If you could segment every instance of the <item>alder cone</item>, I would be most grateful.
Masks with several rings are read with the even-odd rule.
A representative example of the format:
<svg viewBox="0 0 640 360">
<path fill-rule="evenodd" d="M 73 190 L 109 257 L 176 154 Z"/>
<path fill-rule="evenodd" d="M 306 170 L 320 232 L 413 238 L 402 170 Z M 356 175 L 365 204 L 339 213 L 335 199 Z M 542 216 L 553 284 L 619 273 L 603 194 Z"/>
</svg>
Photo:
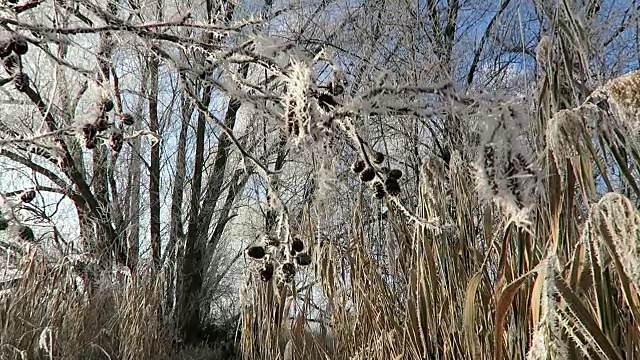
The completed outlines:
<svg viewBox="0 0 640 360">
<path fill-rule="evenodd" d="M 360 175 L 360 179 L 364 182 L 368 182 L 372 181 L 375 177 L 375 173 L 374 169 L 370 168 L 366 168 Z"/>
<path fill-rule="evenodd" d="M 120 113 L 120 118 L 121 122 L 125 125 L 130 126 L 134 124 L 134 116 L 129 113 L 122 113 L 121 115 Z"/>
<path fill-rule="evenodd" d="M 26 74 L 22 73 L 19 73 L 14 76 L 14 84 L 16 89 L 20 92 L 25 92 L 27 89 L 29 85 L 29 78 Z"/>
<path fill-rule="evenodd" d="M 95 125 L 88 123 L 90 124 L 85 124 L 82 129 L 83 133 L 84 142 L 84 146 L 88 149 L 93 149 L 96 145 L 96 141 L 97 129 Z"/>
<path fill-rule="evenodd" d="M 295 267 L 293 263 L 287 262 L 288 263 L 284 263 L 281 267 L 281 272 L 282 280 L 286 283 L 291 283 L 293 280 L 295 276 Z"/>
<path fill-rule="evenodd" d="M 264 248 L 261 246 L 253 246 L 248 249 L 247 254 L 251 257 L 256 259 L 260 259 L 264 257 L 266 253 Z"/>
<path fill-rule="evenodd" d="M 104 99 L 101 103 L 100 105 L 101 109 L 105 112 L 109 112 L 114 109 L 114 104 L 112 100 L 110 99 Z"/>
<path fill-rule="evenodd" d="M 296 237 L 293 241 L 291 247 L 292 245 L 292 249 L 296 252 L 300 252 L 304 250 L 304 244 L 301 239 Z"/>
<path fill-rule="evenodd" d="M 119 152 L 122 150 L 124 137 L 123 138 L 123 134 L 119 131 L 114 131 L 113 133 L 112 131 L 110 138 L 110 142 L 109 144 L 111 149 L 115 152 Z"/>
<path fill-rule="evenodd" d="M 306 253 L 298 253 L 295 259 L 297 264 L 300 266 L 307 266 L 311 264 L 312 260 L 310 256 Z"/>
<path fill-rule="evenodd" d="M 107 130 L 109 127 L 109 123 L 106 117 L 107 116 L 100 116 L 96 122 L 96 128 L 98 132 L 102 132 Z"/>
<path fill-rule="evenodd" d="M 366 168 L 366 164 L 362 159 L 358 159 L 358 160 L 354 162 L 352 166 L 352 170 L 355 174 L 359 174 L 360 173 Z"/>
<path fill-rule="evenodd" d="M 386 194 L 386 192 L 384 186 L 381 182 L 376 182 L 374 186 L 374 194 L 377 199 L 383 199 Z"/>
<path fill-rule="evenodd" d="M 385 182 L 385 188 L 388 194 L 392 196 L 397 196 L 400 194 L 401 190 L 399 183 L 395 179 L 391 178 L 387 178 Z"/>
<path fill-rule="evenodd" d="M 402 176 L 402 171 L 398 169 L 394 169 L 390 170 L 387 176 L 392 179 L 396 179 L 397 180 L 401 178 Z"/>
<path fill-rule="evenodd" d="M 26 203 L 29 203 L 34 200 L 36 196 L 36 192 L 33 190 L 29 190 L 24 192 L 21 194 L 21 200 Z"/>
<path fill-rule="evenodd" d="M 384 160 L 384 154 L 383 154 L 380 152 L 374 152 L 372 155 L 372 159 L 373 163 L 377 164 L 381 164 Z"/>
<path fill-rule="evenodd" d="M 264 264 L 264 265 L 260 270 L 260 276 L 261 280 L 265 282 L 269 281 L 273 277 L 274 269 L 273 265 L 270 261 Z"/>
<path fill-rule="evenodd" d="M 4 58 L 3 65 L 5 69 L 5 70 L 8 74 L 13 76 L 16 71 L 18 67 L 19 61 L 19 57 L 15 54 L 11 54 Z"/>
<path fill-rule="evenodd" d="M 12 39 L 12 48 L 15 53 L 19 55 L 25 55 L 28 51 L 28 44 L 26 40 L 23 36 L 17 35 L 15 35 Z"/>
</svg>

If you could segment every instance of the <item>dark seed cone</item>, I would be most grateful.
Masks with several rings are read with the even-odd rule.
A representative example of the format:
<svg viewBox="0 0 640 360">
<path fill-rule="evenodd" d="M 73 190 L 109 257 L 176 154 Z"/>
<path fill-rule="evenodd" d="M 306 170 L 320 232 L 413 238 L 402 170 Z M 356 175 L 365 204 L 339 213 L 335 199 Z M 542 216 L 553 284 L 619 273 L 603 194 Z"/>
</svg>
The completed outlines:
<svg viewBox="0 0 640 360">
<path fill-rule="evenodd" d="M 386 192 L 384 186 L 381 182 L 376 182 L 374 185 L 374 196 L 378 199 L 383 199 L 386 194 Z"/>
<path fill-rule="evenodd" d="M 3 65 L 7 73 L 12 76 L 15 74 L 19 67 L 19 60 L 20 60 L 18 55 L 12 53 L 5 58 L 4 57 Z"/>
<path fill-rule="evenodd" d="M 134 117 L 129 113 L 123 113 L 119 115 L 119 117 L 121 121 L 124 125 L 130 126 L 134 124 Z"/>
<path fill-rule="evenodd" d="M 14 84 L 16 89 L 21 92 L 25 92 L 29 85 L 29 78 L 26 74 L 22 73 L 18 73 L 14 75 Z"/>
<path fill-rule="evenodd" d="M 14 35 L 12 39 L 12 44 L 13 50 L 16 54 L 21 55 L 23 55 L 27 53 L 28 49 L 28 44 L 26 40 L 23 36 L 18 35 Z"/>
<path fill-rule="evenodd" d="M 257 259 L 262 259 L 265 255 L 266 254 L 265 249 L 261 246 L 253 246 L 248 249 L 247 254 L 251 257 Z"/>
<path fill-rule="evenodd" d="M 365 171 L 364 169 L 360 175 L 360 179 L 364 182 L 367 182 L 372 181 L 375 177 L 375 173 L 374 169 L 370 168 L 366 168 Z"/>
<path fill-rule="evenodd" d="M 23 202 L 25 203 L 29 203 L 34 200 L 36 196 L 36 192 L 33 190 L 27 190 L 22 193 L 20 197 Z"/>
<path fill-rule="evenodd" d="M 288 262 L 283 264 L 282 263 L 281 269 L 280 267 L 282 281 L 286 283 L 291 283 L 293 280 L 295 276 L 295 267 L 293 263 Z"/>
<path fill-rule="evenodd" d="M 296 237 L 292 242 L 291 246 L 294 251 L 298 252 L 302 252 L 304 249 L 304 244 L 301 239 Z"/>
<path fill-rule="evenodd" d="M 26 226 L 20 226 L 18 230 L 18 235 L 21 240 L 29 242 L 34 242 L 35 238 L 33 231 L 30 227 Z"/>
<path fill-rule="evenodd" d="M 390 170 L 388 174 L 387 173 L 388 178 L 397 180 L 401 178 L 402 176 L 402 171 L 398 169 L 394 169 Z"/>
<path fill-rule="evenodd" d="M 122 150 L 124 138 L 122 132 L 118 130 L 119 131 L 112 131 L 110 136 L 109 143 L 111 149 L 115 152 L 119 152 Z"/>
<path fill-rule="evenodd" d="M 94 136 L 96 133 L 97 135 L 97 129 L 95 125 L 90 123 L 88 123 L 84 125 L 82 129 L 84 137 L 85 136 Z"/>
<path fill-rule="evenodd" d="M 84 147 L 90 150 L 95 148 L 96 146 L 96 138 L 94 137 L 88 137 L 84 139 Z"/>
<path fill-rule="evenodd" d="M 384 186 L 388 194 L 392 196 L 397 196 L 401 193 L 401 189 L 398 182 L 394 179 L 388 178 L 385 182 Z"/>
<path fill-rule="evenodd" d="M 91 149 L 95 148 L 96 144 L 96 141 L 97 129 L 95 125 L 89 123 L 84 125 L 82 129 L 84 138 L 84 145 L 87 149 Z"/>
<path fill-rule="evenodd" d="M 300 266 L 306 266 L 310 265 L 312 261 L 311 256 L 304 252 L 297 254 L 295 259 L 297 264 Z"/>
<path fill-rule="evenodd" d="M 384 154 L 383 154 L 380 152 L 374 152 L 372 155 L 372 159 L 373 163 L 377 164 L 381 164 L 384 160 Z"/>
<path fill-rule="evenodd" d="M 106 117 L 107 116 L 100 116 L 95 123 L 96 129 L 99 132 L 103 132 L 109 129 L 110 124 L 109 123 Z"/>
<path fill-rule="evenodd" d="M 105 100 L 104 98 L 100 104 L 101 111 L 108 112 L 114 109 L 114 104 L 112 100 L 107 98 Z"/>
<path fill-rule="evenodd" d="M 272 262 L 268 262 L 264 264 L 264 265 L 260 270 L 260 277 L 262 281 L 266 282 L 272 279 L 274 271 L 274 268 Z"/>
<path fill-rule="evenodd" d="M 8 220 L 3 217 L 0 217 L 0 231 L 3 231 L 7 229 L 9 224 Z"/>
<path fill-rule="evenodd" d="M 357 159 L 353 164 L 351 169 L 355 174 L 359 174 L 360 173 L 365 169 L 366 165 L 364 161 L 360 159 Z"/>
</svg>

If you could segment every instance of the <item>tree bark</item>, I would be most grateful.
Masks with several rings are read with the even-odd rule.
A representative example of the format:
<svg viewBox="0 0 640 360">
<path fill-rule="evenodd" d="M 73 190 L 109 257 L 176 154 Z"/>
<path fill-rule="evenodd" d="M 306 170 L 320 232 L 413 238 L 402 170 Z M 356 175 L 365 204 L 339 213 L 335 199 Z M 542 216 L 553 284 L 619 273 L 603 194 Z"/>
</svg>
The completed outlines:
<svg viewBox="0 0 640 360">
<path fill-rule="evenodd" d="M 218 145 L 218 150 L 214 164 L 214 177 L 207 187 L 204 204 L 206 204 L 204 215 L 200 213 L 200 197 L 202 188 L 204 157 L 204 147 L 206 116 L 202 111 L 209 107 L 213 85 L 207 84 L 204 88 L 202 103 L 202 109 L 199 113 L 196 132 L 196 146 L 191 198 L 190 203 L 191 208 L 185 246 L 185 254 L 181 269 L 181 274 L 184 280 L 179 302 L 183 317 L 183 332 L 184 340 L 188 343 L 198 342 L 201 325 L 200 298 L 203 285 L 204 259 L 209 225 L 200 222 L 209 218 L 208 214 L 210 207 L 214 207 L 220 194 L 217 181 L 223 181 L 227 158 L 227 138 L 225 133 L 221 134 Z M 241 103 L 238 99 L 231 97 L 224 124 L 235 124 L 235 115 Z M 215 9 L 212 1 L 208 0 L 206 4 L 208 21 L 212 23 L 215 13 L 219 12 L 219 8 Z M 226 7 L 225 22 L 229 22 L 233 16 L 234 6 L 231 2 L 225 2 Z M 207 41 L 212 41 L 213 37 L 211 33 L 205 34 Z"/>
<path fill-rule="evenodd" d="M 160 247 L 161 243 L 160 230 L 160 193 L 159 189 L 160 175 L 160 145 L 151 146 L 151 152 L 149 182 L 150 212 L 150 239 L 151 243 L 153 264 L 155 269 L 159 269 L 160 263 Z M 149 62 L 150 75 L 149 96 L 149 108 L 150 130 L 155 133 L 159 132 L 158 119 L 158 69 L 159 63 L 158 59 L 154 57 Z"/>
<path fill-rule="evenodd" d="M 186 94 L 183 94 L 182 117 L 176 157 L 176 168 L 173 185 L 171 207 L 170 232 L 166 253 L 166 257 L 170 256 L 178 239 L 184 236 L 184 232 L 182 218 L 182 209 L 184 198 L 184 185 L 186 173 L 186 152 L 187 138 L 190 120 L 193 110 L 185 98 Z"/>
<path fill-rule="evenodd" d="M 184 280 L 180 303 L 184 322 L 183 331 L 186 342 L 197 342 L 200 323 L 200 315 L 199 296 L 202 285 L 202 259 L 203 253 L 202 244 L 198 244 L 198 232 L 207 230 L 199 228 L 198 222 L 202 184 L 204 157 L 205 116 L 201 111 L 197 119 L 196 139 L 196 146 L 190 205 L 190 213 L 185 248 L 185 253 L 181 273 Z M 206 109 L 210 102 L 212 86 L 207 84 L 204 89 L 202 103 Z"/>
<path fill-rule="evenodd" d="M 92 185 L 96 200 L 99 206 L 107 212 L 108 196 L 107 177 L 108 149 L 102 144 L 98 144 L 92 151 Z M 111 55 L 111 49 L 110 38 L 108 34 L 103 33 L 100 37 L 100 47 L 97 55 L 99 67 L 99 78 L 98 82 L 105 88 L 109 88 L 109 74 L 110 65 L 108 60 Z M 96 237 L 96 241 L 103 242 L 107 242 L 111 240 L 108 236 L 105 228 L 99 228 Z M 100 244 L 101 249 L 108 252 L 109 244 Z M 91 104 L 96 108 L 100 104 Z M 105 256 L 101 254 L 101 257 Z"/>
<path fill-rule="evenodd" d="M 129 180 L 127 185 L 125 202 L 127 202 L 127 217 L 130 230 L 127 241 L 129 266 L 134 267 L 137 265 L 140 247 L 140 221 L 141 175 L 141 141 L 139 137 L 132 140 L 128 172 L 129 170 Z M 142 117 L 145 100 L 141 97 L 138 101 L 134 115 L 138 119 Z M 141 94 L 147 94 L 147 84 L 143 81 L 141 84 Z M 134 126 L 134 130 L 139 130 L 141 127 L 140 121 L 136 120 Z M 142 77 L 145 78 L 149 75 L 146 68 Z"/>
</svg>

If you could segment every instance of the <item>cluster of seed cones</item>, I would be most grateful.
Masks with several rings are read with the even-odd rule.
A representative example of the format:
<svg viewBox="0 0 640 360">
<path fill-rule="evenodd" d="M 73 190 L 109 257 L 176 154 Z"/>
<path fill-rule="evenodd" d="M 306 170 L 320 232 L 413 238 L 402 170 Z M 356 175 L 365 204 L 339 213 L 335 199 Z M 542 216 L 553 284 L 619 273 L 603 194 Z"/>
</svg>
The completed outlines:
<svg viewBox="0 0 640 360">
<path fill-rule="evenodd" d="M 97 138 L 99 134 L 103 133 L 111 128 L 109 139 L 109 147 L 116 153 L 121 151 L 124 140 L 122 129 L 122 125 L 126 125 L 129 126 L 134 124 L 134 119 L 132 115 L 128 113 L 117 114 L 116 117 L 119 121 L 114 123 L 109 123 L 107 113 L 111 112 L 114 108 L 114 104 L 111 99 L 105 98 L 98 105 L 98 116 L 95 121 L 85 123 L 81 128 L 84 146 L 88 149 L 94 149 L 97 144 Z"/>
<path fill-rule="evenodd" d="M 386 195 L 395 197 L 400 194 L 401 190 L 398 180 L 402 177 L 402 171 L 398 169 L 390 169 L 386 167 L 379 167 L 383 163 L 385 156 L 381 152 L 373 151 L 370 156 L 372 166 L 369 166 L 365 160 L 360 156 L 352 165 L 351 170 L 358 175 L 361 181 L 369 184 L 374 193 L 374 196 L 378 199 L 383 199 Z"/>
<path fill-rule="evenodd" d="M 15 233 L 20 240 L 28 242 L 35 242 L 35 236 L 33 231 L 30 227 L 23 225 L 19 225 L 15 227 Z M 33 201 L 36 197 L 36 193 L 34 189 L 30 189 L 22 192 L 19 196 L 21 202 L 25 203 L 29 203 Z M 7 218 L 1 215 L 0 216 L 0 231 L 6 231 L 9 227 L 9 222 Z"/>
<path fill-rule="evenodd" d="M 297 266 L 306 266 L 311 264 L 311 258 L 305 251 L 304 242 L 297 236 L 291 237 L 287 243 L 281 243 L 276 237 L 270 236 L 266 236 L 261 244 L 255 245 L 248 248 L 246 252 L 248 256 L 254 259 L 259 265 L 259 272 L 261 280 L 265 282 L 271 281 L 275 272 L 278 279 L 278 284 L 290 284 L 294 281 Z"/>
<path fill-rule="evenodd" d="M 6 31 L 0 33 L 0 57 L 2 60 L 5 70 L 13 79 L 16 89 L 21 92 L 25 92 L 29 84 L 29 78 L 23 71 L 21 57 L 27 53 L 28 49 L 28 44 L 24 37 L 20 35 Z"/>
</svg>

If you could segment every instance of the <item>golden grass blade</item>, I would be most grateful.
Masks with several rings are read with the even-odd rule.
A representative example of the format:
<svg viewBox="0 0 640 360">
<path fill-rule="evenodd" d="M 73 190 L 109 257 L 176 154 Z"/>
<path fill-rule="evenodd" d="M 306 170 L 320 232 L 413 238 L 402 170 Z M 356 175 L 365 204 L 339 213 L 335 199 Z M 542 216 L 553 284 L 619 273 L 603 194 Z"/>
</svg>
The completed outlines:
<svg viewBox="0 0 640 360">
<path fill-rule="evenodd" d="M 478 345 L 477 333 L 475 323 L 475 298 L 483 276 L 483 268 L 481 271 L 477 272 L 470 280 L 466 291 L 463 312 L 463 328 L 467 336 L 468 346 L 475 351 L 477 349 Z"/>
<path fill-rule="evenodd" d="M 542 270 L 537 273 L 531 293 L 530 307 L 532 320 L 532 326 L 534 329 L 537 328 L 541 313 L 541 306 L 542 292 L 544 285 L 544 281 L 546 274 L 544 270 Z"/>
<path fill-rule="evenodd" d="M 503 351 L 504 321 L 508 311 L 517 292 L 525 282 L 536 270 L 533 269 L 509 284 L 498 294 L 495 315 L 494 341 L 496 345 L 494 356 L 494 360 L 502 360 L 503 356 Z"/>
<path fill-rule="evenodd" d="M 562 298 L 567 304 L 572 313 L 576 316 L 577 320 L 584 326 L 590 337 L 594 339 L 595 344 L 607 357 L 607 359 L 617 359 L 622 360 L 620 354 L 615 350 L 608 337 L 604 334 L 587 309 L 579 299 L 577 295 L 573 292 L 561 277 L 558 275 L 556 278 L 556 286 Z"/>
</svg>

